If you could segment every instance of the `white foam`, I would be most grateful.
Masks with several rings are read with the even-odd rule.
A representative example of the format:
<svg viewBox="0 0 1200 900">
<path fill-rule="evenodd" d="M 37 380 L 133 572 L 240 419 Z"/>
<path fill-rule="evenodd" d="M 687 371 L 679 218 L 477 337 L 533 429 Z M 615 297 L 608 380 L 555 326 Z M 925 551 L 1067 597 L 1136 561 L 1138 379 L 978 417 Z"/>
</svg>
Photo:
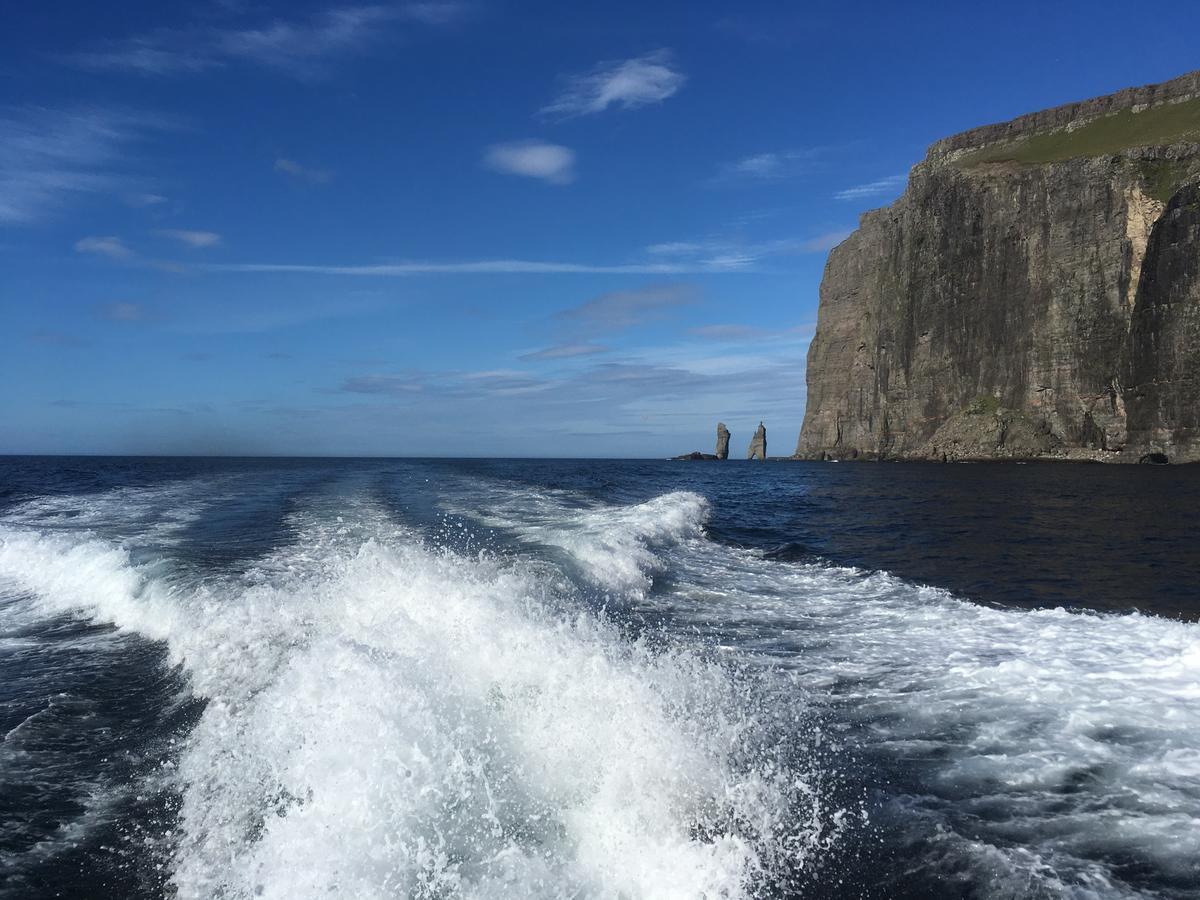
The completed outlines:
<svg viewBox="0 0 1200 900">
<path fill-rule="evenodd" d="M 843 815 L 824 806 L 818 772 L 798 772 L 769 752 L 749 751 L 763 738 L 742 677 L 684 649 L 654 653 L 581 610 L 571 577 L 582 578 L 728 649 L 731 656 L 787 671 L 805 702 L 825 704 L 872 753 L 921 768 L 919 791 L 893 800 L 930 855 L 924 866 L 970 867 L 980 896 L 1132 897 L 1144 893 L 1120 868 L 1128 861 L 1181 885 L 1200 879 L 1200 627 L 1151 617 L 989 609 L 880 573 L 780 562 L 704 539 L 705 500 L 677 492 L 624 508 L 565 494 L 449 481 L 442 486 L 446 508 L 512 532 L 530 551 L 516 561 L 438 551 L 360 498 L 300 511 L 294 524 L 302 539 L 245 575 L 189 583 L 136 564 L 122 548 L 95 536 L 0 529 L 0 576 L 19 577 L 47 611 L 78 609 L 166 643 L 210 703 L 180 762 L 184 822 L 174 878 L 180 896 L 451 895 L 476 896 L 735 896 L 751 891 L 758 873 L 818 857 Z"/>
<path fill-rule="evenodd" d="M 86 495 L 67 494 L 36 497 L 5 510 L 0 520 L 3 524 L 59 531 L 101 532 L 114 540 L 137 540 L 141 545 L 171 543 L 182 530 L 201 516 L 208 505 L 222 502 L 236 479 L 228 476 L 212 479 L 183 479 L 149 486 L 121 487 Z"/>
<path fill-rule="evenodd" d="M 1200 882 L 1200 625 L 1146 616 L 1079 614 L 1060 609 L 1027 611 L 987 608 L 888 575 L 766 559 L 760 554 L 714 544 L 701 536 L 707 505 L 696 495 L 676 492 L 636 506 L 578 508 L 545 494 L 523 510 L 520 491 L 495 486 L 490 493 L 476 490 L 489 524 L 513 529 L 520 538 L 565 548 L 586 572 L 682 630 L 709 636 L 732 651 L 793 672 L 813 703 L 836 686 L 836 713 L 858 724 L 872 751 L 903 760 L 925 759 L 932 773 L 926 788 L 943 797 L 899 797 L 916 833 L 936 834 L 979 868 L 978 880 L 1002 895 L 1023 883 L 1066 895 L 1120 897 L 1137 893 L 1119 877 L 1120 860 L 1137 859 L 1179 882 Z M 669 564 L 671 580 L 667 590 L 650 596 L 632 572 L 650 573 Z M 943 808 L 970 819 L 978 809 L 985 817 L 971 826 L 980 838 L 955 834 Z"/>
<path fill-rule="evenodd" d="M 468 516 L 492 527 L 514 529 L 525 542 L 565 550 L 589 580 L 603 588 L 625 596 L 643 596 L 652 589 L 655 575 L 665 570 L 668 561 L 659 554 L 689 540 L 700 538 L 709 513 L 708 501 L 693 492 L 673 492 L 630 506 L 584 505 L 560 491 L 520 491 L 492 483 L 468 482 L 462 493 L 445 498 L 443 505 L 459 514 Z"/>
<path fill-rule="evenodd" d="M 743 683 L 729 671 L 686 651 L 655 652 L 625 640 L 601 620 L 572 610 L 573 585 L 551 566 L 440 552 L 362 507 L 342 519 L 319 515 L 301 523 L 303 539 L 243 577 L 188 582 L 133 563 L 127 550 L 94 536 L 0 528 L 0 574 L 20 581 L 47 613 L 73 608 L 165 643 L 209 704 L 177 767 L 184 805 L 173 882 L 181 897 L 414 896 L 741 896 L 769 866 L 802 865 L 839 825 L 805 775 L 758 748 L 764 736 L 746 706 Z"/>
</svg>

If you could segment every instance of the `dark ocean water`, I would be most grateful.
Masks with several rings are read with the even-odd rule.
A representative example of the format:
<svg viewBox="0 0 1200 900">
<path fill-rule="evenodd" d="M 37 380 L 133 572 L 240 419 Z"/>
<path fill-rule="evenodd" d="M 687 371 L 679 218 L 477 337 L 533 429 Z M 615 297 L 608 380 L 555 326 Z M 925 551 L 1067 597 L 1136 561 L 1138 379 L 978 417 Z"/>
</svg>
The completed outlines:
<svg viewBox="0 0 1200 900">
<path fill-rule="evenodd" d="M 1200 468 L 1152 467 L 454 460 L 247 460 L 0 458 L 0 897 L 1098 897 L 1200 898 Z"/>
</svg>

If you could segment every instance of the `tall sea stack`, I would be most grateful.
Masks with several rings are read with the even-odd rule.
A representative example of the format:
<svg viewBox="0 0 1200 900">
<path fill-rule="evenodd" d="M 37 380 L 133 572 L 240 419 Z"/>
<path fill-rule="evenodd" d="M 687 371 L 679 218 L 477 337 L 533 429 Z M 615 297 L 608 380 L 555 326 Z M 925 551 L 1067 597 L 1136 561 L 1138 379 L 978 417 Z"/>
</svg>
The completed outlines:
<svg viewBox="0 0 1200 900">
<path fill-rule="evenodd" d="M 864 214 L 858 230 L 830 253 L 821 287 L 817 330 L 808 353 L 808 405 L 796 453 L 801 458 L 867 458 L 970 459 L 1048 457 L 1134 461 L 1142 459 L 1200 460 L 1200 71 L 1167 82 L 1050 109 L 940 140 L 912 170 L 904 193 L 892 206 Z"/>
<path fill-rule="evenodd" d="M 724 422 L 719 422 L 717 426 L 717 438 L 715 450 L 715 455 L 718 460 L 724 460 L 728 458 L 729 443 L 731 435 Z"/>
<path fill-rule="evenodd" d="M 759 425 L 748 448 L 747 459 L 757 459 L 766 461 L 766 435 L 765 428 L 761 420 Z"/>
</svg>

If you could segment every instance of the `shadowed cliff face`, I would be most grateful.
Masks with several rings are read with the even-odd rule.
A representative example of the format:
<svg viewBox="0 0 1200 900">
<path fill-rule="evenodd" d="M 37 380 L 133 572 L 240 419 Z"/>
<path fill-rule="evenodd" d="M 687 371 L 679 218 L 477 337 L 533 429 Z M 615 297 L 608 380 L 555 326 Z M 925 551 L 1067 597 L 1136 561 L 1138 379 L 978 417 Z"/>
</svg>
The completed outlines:
<svg viewBox="0 0 1200 900">
<path fill-rule="evenodd" d="M 1051 456 L 1135 461 L 1153 451 L 1175 460 L 1200 459 L 1200 187 L 1200 74 L 1035 115 L 941 141 L 912 172 L 905 194 L 890 207 L 865 214 L 858 230 L 831 253 L 823 279 L 817 330 L 808 355 L 808 405 L 796 455 L 808 458 L 1017 458 Z M 1168 143 L 1141 146 L 1139 137 L 1150 132 Z"/>
<path fill-rule="evenodd" d="M 1126 395 L 1131 442 L 1141 446 L 1171 448 L 1200 457 L 1200 184 L 1193 184 L 1176 194 L 1155 226 L 1143 266 L 1132 321 Z"/>
</svg>

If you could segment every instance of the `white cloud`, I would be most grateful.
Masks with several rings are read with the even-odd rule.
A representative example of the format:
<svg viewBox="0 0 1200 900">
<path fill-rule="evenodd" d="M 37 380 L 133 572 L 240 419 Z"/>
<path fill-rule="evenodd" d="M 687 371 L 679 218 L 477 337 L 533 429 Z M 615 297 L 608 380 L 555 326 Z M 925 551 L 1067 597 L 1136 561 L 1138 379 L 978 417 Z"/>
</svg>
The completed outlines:
<svg viewBox="0 0 1200 900">
<path fill-rule="evenodd" d="M 238 28 L 197 27 L 178 29 L 163 29 L 100 45 L 95 49 L 68 57 L 75 64 L 91 70 L 121 70 L 146 75 L 187 74 L 239 63 L 273 68 L 299 78 L 312 78 L 326 74 L 333 60 L 360 52 L 385 37 L 389 26 L 408 23 L 430 26 L 447 25 L 459 19 L 466 7 L 459 3 L 424 2 L 411 4 L 346 6 L 325 10 L 307 17 L 288 20 L 278 18 Z"/>
<path fill-rule="evenodd" d="M 733 182 L 760 181 L 773 181 L 797 176 L 810 172 L 819 159 L 829 148 L 814 147 L 805 149 L 773 151 L 753 154 L 722 165 L 712 182 L 717 184 Z"/>
<path fill-rule="evenodd" d="M 135 254 L 118 236 L 91 236 L 80 239 L 73 247 L 77 252 L 100 255 L 117 260 L 129 259 Z"/>
<path fill-rule="evenodd" d="M 842 242 L 852 233 L 852 229 L 843 229 L 829 232 L 801 242 L 800 246 L 801 252 L 818 253 L 830 250 Z"/>
<path fill-rule="evenodd" d="M 260 263 L 214 264 L 199 267 L 208 271 L 313 274 L 359 276 L 405 276 L 435 274 L 590 274 L 669 275 L 724 271 L 708 262 L 603 264 L 507 259 L 492 259 L 443 263 L 422 261 L 361 265 L 323 265 Z"/>
<path fill-rule="evenodd" d="M 143 192 L 127 194 L 123 199 L 128 206 L 135 208 L 148 208 L 160 205 L 169 201 L 167 197 L 159 194 Z"/>
<path fill-rule="evenodd" d="M 305 166 L 291 159 L 282 157 L 275 160 L 274 167 L 275 171 L 314 184 L 323 184 L 328 182 L 332 176 L 328 171 Z"/>
<path fill-rule="evenodd" d="M 662 49 L 638 58 L 601 63 L 588 73 L 569 77 L 563 90 L 555 100 L 541 110 L 544 114 L 568 117 L 602 112 L 612 106 L 628 109 L 659 103 L 674 95 L 684 84 L 686 77 L 675 68 L 670 50 Z"/>
<path fill-rule="evenodd" d="M 693 255 L 704 252 L 707 245 L 704 243 L 688 241 L 672 241 L 651 245 L 646 248 L 647 253 L 657 256 L 682 256 Z"/>
<path fill-rule="evenodd" d="M 752 339 L 764 336 L 770 333 L 760 328 L 742 324 L 712 324 L 689 329 L 689 334 L 712 340 L 725 341 L 732 341 Z"/>
<path fill-rule="evenodd" d="M 700 295 L 694 286 L 683 284 L 664 284 L 629 290 L 609 291 L 582 304 L 559 312 L 557 317 L 577 324 L 590 333 L 618 331 L 662 317 L 672 309 L 696 303 Z"/>
<path fill-rule="evenodd" d="M 357 50 L 379 36 L 379 27 L 394 16 L 394 12 L 383 6 L 365 6 L 326 10 L 305 22 L 276 20 L 262 27 L 222 33 L 215 38 L 212 48 L 214 57 L 241 60 L 304 75 L 314 74 L 331 57 Z"/>
<path fill-rule="evenodd" d="M 20 224 L 43 219 L 79 195 L 116 192 L 128 188 L 134 180 L 119 169 L 130 154 L 130 147 L 151 129 L 162 126 L 132 114 L 92 108 L 59 110 L 31 107 L 0 114 L 0 223 Z"/>
<path fill-rule="evenodd" d="M 791 238 L 751 241 L 720 237 L 713 237 L 700 240 L 663 242 L 647 246 L 646 253 L 652 256 L 670 258 L 675 265 L 699 265 L 708 271 L 735 271 L 751 269 L 764 259 L 773 257 L 826 252 L 850 234 L 850 230 L 844 229 L 805 238 Z"/>
<path fill-rule="evenodd" d="M 562 185 L 570 183 L 575 177 L 574 169 L 575 153 L 569 148 L 536 140 L 528 140 L 494 145 L 488 148 L 484 157 L 484 165 L 496 171 L 540 179 L 552 184 Z"/>
<path fill-rule="evenodd" d="M 852 231 L 845 229 L 806 238 L 782 239 L 753 243 L 716 239 L 700 241 L 678 241 L 653 245 L 645 249 L 653 260 L 605 264 L 500 258 L 446 262 L 422 261 L 349 265 L 256 262 L 220 264 L 203 264 L 193 267 L 207 271 L 226 272 L 287 273 L 321 275 L 374 277 L 398 277 L 446 274 L 578 274 L 659 275 L 730 274 L 754 271 L 759 262 L 769 257 L 825 252 L 846 238 Z"/>
<path fill-rule="evenodd" d="M 901 174 L 891 176 L 872 182 L 845 189 L 834 194 L 835 199 L 846 201 L 852 201 L 866 198 L 870 198 L 900 192 L 904 187 L 907 176 Z"/>
<path fill-rule="evenodd" d="M 208 248 L 220 244 L 222 239 L 216 232 L 178 229 L 163 229 L 157 231 L 156 234 L 173 239 L 194 249 Z"/>
<path fill-rule="evenodd" d="M 766 178 L 777 177 L 783 169 L 783 161 L 778 153 L 764 153 L 743 158 L 732 165 L 733 173 L 759 178 Z"/>
<path fill-rule="evenodd" d="M 103 307 L 100 312 L 102 318 L 112 321 L 121 322 L 131 322 L 143 320 L 145 314 L 143 308 L 138 304 L 127 302 L 116 302 Z"/>
<path fill-rule="evenodd" d="M 522 354 L 518 358 L 523 361 L 555 360 L 588 356 L 609 352 L 610 348 L 600 345 L 589 343 L 568 343 L 553 346 L 540 350 Z"/>
</svg>

